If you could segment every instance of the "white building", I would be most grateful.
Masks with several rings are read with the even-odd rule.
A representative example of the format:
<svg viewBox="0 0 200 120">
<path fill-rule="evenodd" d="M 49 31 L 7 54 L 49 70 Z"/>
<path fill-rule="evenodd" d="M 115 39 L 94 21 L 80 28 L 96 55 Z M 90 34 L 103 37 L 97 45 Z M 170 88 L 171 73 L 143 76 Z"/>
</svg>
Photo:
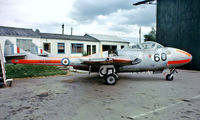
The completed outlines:
<svg viewBox="0 0 200 120">
<path fill-rule="evenodd" d="M 83 35 L 85 36 L 69 35 L 58 34 L 46 33 L 42 33 L 38 30 L 34 31 L 31 29 L 20 28 L 8 27 L 0 26 L 0 42 L 5 56 L 14 55 L 20 54 L 20 50 L 22 51 L 30 52 L 34 54 L 38 54 L 41 55 L 47 52 L 53 55 L 61 57 L 72 56 L 83 56 L 81 55 L 86 54 L 88 55 L 100 52 L 101 50 L 105 51 L 109 49 L 111 49 L 115 50 L 120 49 L 126 46 L 130 43 L 116 36 L 107 35 L 87 34 Z"/>
</svg>

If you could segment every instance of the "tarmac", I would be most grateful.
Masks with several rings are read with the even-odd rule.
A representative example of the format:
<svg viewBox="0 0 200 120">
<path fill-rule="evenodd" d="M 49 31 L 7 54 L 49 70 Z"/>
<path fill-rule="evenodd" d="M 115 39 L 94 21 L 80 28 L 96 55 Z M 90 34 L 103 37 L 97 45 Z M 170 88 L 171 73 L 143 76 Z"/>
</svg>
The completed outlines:
<svg viewBox="0 0 200 120">
<path fill-rule="evenodd" d="M 16 79 L 13 83 L 13 87 L 9 88 L 0 88 L 0 120 L 200 120 L 200 71 L 177 70 L 179 73 L 175 75 L 174 81 L 166 81 L 164 76 L 161 74 L 154 74 L 154 75 L 146 73 L 137 74 L 133 73 L 123 73 L 119 74 L 119 80 L 117 84 L 113 86 L 105 85 L 103 79 L 98 77 L 98 74 L 93 74 L 89 75 L 84 73 L 73 73 L 72 75 L 64 76 L 57 76 L 38 78 Z"/>
</svg>

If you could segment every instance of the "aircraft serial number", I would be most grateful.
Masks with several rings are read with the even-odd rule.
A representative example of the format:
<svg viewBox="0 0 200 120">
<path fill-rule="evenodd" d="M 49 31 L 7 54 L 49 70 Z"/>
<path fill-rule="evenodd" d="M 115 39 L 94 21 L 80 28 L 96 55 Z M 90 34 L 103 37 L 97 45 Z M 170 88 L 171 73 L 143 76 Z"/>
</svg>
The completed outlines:
<svg viewBox="0 0 200 120">
<path fill-rule="evenodd" d="M 165 61 L 167 60 L 167 54 L 165 53 L 161 53 L 161 57 L 160 54 L 156 53 L 154 56 L 154 61 L 159 62 L 160 60 Z"/>
</svg>

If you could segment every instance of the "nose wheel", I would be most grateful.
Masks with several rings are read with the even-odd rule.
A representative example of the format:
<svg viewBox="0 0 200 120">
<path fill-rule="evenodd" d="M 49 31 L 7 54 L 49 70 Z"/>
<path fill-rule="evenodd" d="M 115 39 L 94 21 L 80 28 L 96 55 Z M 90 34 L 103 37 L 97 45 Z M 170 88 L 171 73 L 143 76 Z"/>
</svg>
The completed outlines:
<svg viewBox="0 0 200 120">
<path fill-rule="evenodd" d="M 170 74 L 167 74 L 166 76 L 166 80 L 169 81 L 173 81 L 174 77 L 174 73 L 178 73 L 176 69 L 174 68 L 175 69 L 170 69 Z"/>
<path fill-rule="evenodd" d="M 169 81 L 173 81 L 174 76 L 171 74 L 167 74 L 166 76 L 166 80 Z"/>
</svg>

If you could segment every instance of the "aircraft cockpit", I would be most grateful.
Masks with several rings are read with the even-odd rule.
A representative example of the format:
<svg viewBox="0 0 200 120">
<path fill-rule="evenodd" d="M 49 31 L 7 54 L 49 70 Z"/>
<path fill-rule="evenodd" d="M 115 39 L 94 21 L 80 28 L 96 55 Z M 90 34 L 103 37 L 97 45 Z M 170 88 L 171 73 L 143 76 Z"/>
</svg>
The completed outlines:
<svg viewBox="0 0 200 120">
<path fill-rule="evenodd" d="M 140 44 L 130 44 L 128 47 L 128 49 L 137 50 L 141 50 L 148 49 L 146 50 L 153 49 L 151 50 L 163 48 L 163 46 L 158 43 L 150 41 L 146 41 L 148 42 L 144 42 Z"/>
<path fill-rule="evenodd" d="M 138 48 L 138 50 L 141 49 L 142 49 L 140 45 L 139 44 L 136 44 L 132 45 L 128 46 L 130 47 L 128 48 L 137 50 Z"/>
<path fill-rule="evenodd" d="M 163 48 L 163 46 L 155 42 L 150 41 L 146 41 L 148 42 L 145 42 L 141 44 L 140 44 L 143 50 L 144 49 L 154 49 L 152 50 L 156 49 Z"/>
</svg>

